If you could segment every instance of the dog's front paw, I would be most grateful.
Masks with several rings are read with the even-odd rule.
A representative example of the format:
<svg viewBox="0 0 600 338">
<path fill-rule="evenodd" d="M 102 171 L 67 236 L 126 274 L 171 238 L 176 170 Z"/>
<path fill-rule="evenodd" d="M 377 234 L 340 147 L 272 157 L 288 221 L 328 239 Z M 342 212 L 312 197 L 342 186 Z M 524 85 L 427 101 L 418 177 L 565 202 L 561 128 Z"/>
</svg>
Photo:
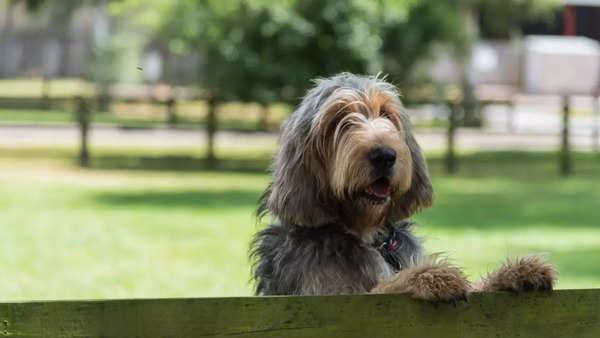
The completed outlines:
<svg viewBox="0 0 600 338">
<path fill-rule="evenodd" d="M 475 288 L 479 291 L 510 291 L 514 292 L 535 291 L 551 291 L 557 279 L 558 272 L 555 266 L 550 263 L 541 255 L 533 255 L 513 260 L 509 260 L 496 271 L 490 274 L 480 282 L 480 286 Z"/>
<path fill-rule="evenodd" d="M 470 285 L 464 274 L 460 269 L 445 262 L 437 262 L 433 258 L 408 269 L 401 271 L 390 279 L 382 282 L 371 292 L 376 293 L 404 293 L 409 295 L 414 298 L 432 301 L 450 302 L 455 303 L 461 300 L 466 300 L 470 289 Z"/>
</svg>

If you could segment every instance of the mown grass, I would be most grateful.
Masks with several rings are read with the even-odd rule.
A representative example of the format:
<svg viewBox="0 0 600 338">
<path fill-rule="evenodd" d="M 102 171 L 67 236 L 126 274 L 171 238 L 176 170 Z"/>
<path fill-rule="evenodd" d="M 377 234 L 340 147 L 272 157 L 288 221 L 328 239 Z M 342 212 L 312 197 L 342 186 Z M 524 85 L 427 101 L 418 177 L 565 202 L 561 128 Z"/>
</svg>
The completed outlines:
<svg viewBox="0 0 600 338">
<path fill-rule="evenodd" d="M 129 149 L 93 148 L 92 169 L 81 170 L 75 166 L 75 150 L 67 148 L 2 148 L 0 152 L 0 269 L 0 300 L 148 297 L 181 297 L 249 295 L 251 291 L 246 253 L 251 236 L 261 227 L 255 224 L 253 213 L 259 195 L 270 180 L 265 170 L 272 149 L 254 148 L 218 149 L 224 160 L 211 169 L 201 159 L 203 149 Z M 436 195 L 435 205 L 417 216 L 419 234 L 424 236 L 428 252 L 444 251 L 456 264 L 464 266 L 472 280 L 492 269 L 506 258 L 533 252 L 545 252 L 561 269 L 559 288 L 600 287 L 600 157 L 593 154 L 575 154 L 576 169 L 574 177 L 560 178 L 556 173 L 556 157 L 553 153 L 484 152 L 480 153 L 461 153 L 460 172 L 453 176 L 443 174 L 441 154 L 428 154 Z M 143 162 L 140 158 L 151 158 L 152 162 Z"/>
<path fill-rule="evenodd" d="M 124 113 L 106 112 L 93 112 L 92 117 L 92 123 L 110 124 L 124 127 L 141 128 L 147 128 L 169 126 L 192 128 L 206 128 L 206 114 L 202 105 L 196 107 L 192 105 L 185 105 L 177 114 L 177 119 L 175 123 L 169 123 L 164 107 L 154 107 L 144 114 L 131 114 L 126 107 L 120 108 Z M 255 111 L 246 107 L 233 104 L 222 108 L 218 114 L 218 128 L 222 130 L 247 131 L 268 130 L 275 130 L 276 126 L 280 125 L 289 112 L 283 109 L 273 109 L 274 113 L 269 114 L 267 125 L 263 125 L 261 119 Z M 65 110 L 17 109 L 0 109 L 0 124 L 29 124 L 56 125 L 73 124 L 77 121 L 74 113 Z M 429 121 L 418 120 L 414 125 L 419 128 L 446 128 L 446 121 L 439 119 L 434 119 Z"/>
<path fill-rule="evenodd" d="M 199 114 L 179 114 L 175 123 L 169 123 L 163 107 L 153 109 L 150 113 L 142 115 L 101 112 L 94 112 L 92 115 L 92 123 L 112 124 L 123 127 L 140 128 L 147 128 L 169 126 L 192 128 L 205 128 L 206 124 L 206 115 L 199 107 Z M 73 112 L 62 110 L 9 109 L 0 109 L 0 124 L 25 124 L 56 125 L 73 124 L 77 123 L 76 116 Z M 260 125 L 258 117 L 248 114 L 243 109 L 239 111 L 225 111 L 219 115 L 218 124 L 219 129 L 224 130 L 247 131 L 255 131 L 265 129 Z M 272 129 L 274 125 L 280 124 L 283 118 L 279 116 L 272 117 L 267 127 Z"/>
<path fill-rule="evenodd" d="M 10 79 L 0 79 L 0 97 L 41 97 L 44 93 L 44 83 L 41 78 L 12 78 Z M 45 84 L 50 86 L 46 89 L 51 92 L 47 93 L 53 97 L 72 97 L 76 95 L 91 95 L 95 90 L 94 85 L 81 79 L 75 78 L 65 78 L 63 79 L 55 79 Z"/>
</svg>

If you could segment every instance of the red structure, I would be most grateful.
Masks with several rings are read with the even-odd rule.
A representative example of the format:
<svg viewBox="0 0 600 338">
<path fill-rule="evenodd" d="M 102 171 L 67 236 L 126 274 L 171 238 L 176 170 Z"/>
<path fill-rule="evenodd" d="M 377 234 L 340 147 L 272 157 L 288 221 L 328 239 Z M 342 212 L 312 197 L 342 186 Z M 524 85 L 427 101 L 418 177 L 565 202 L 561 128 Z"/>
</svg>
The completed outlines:
<svg viewBox="0 0 600 338">
<path fill-rule="evenodd" d="M 585 36 L 600 41 L 600 1 L 596 0 L 564 0 L 564 6 L 562 10 L 562 34 L 569 36 Z"/>
<path fill-rule="evenodd" d="M 569 5 L 564 6 L 563 21 L 563 35 L 570 36 L 575 36 L 577 33 L 577 19 L 576 10 L 575 6 Z"/>
</svg>

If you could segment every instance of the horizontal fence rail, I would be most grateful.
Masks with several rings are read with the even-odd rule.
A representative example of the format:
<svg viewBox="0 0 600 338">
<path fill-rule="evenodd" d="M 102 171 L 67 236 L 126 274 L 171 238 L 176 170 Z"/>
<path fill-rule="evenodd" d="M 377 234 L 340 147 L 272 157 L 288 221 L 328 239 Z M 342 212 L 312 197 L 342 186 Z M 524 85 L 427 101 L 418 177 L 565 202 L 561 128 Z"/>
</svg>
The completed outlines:
<svg viewBox="0 0 600 338">
<path fill-rule="evenodd" d="M 436 304 L 414 300 L 402 295 L 352 295 L 344 296 L 207 298 L 185 299 L 158 299 L 0 303 L 0 336 L 21 337 L 238 337 L 600 337 L 600 290 L 560 290 L 553 293 L 530 293 L 517 295 L 506 293 L 473 294 L 468 303 L 462 302 L 455 306 L 450 304 Z"/>
</svg>

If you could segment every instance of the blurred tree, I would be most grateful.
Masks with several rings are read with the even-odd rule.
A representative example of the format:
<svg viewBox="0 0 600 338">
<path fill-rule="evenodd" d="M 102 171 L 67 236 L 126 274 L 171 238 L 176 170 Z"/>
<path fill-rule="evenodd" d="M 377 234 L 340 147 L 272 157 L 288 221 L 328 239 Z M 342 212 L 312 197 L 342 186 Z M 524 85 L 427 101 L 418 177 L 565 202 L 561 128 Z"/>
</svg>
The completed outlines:
<svg viewBox="0 0 600 338">
<path fill-rule="evenodd" d="M 44 0 L 8 0 L 1 8 L 4 13 L 4 17 L 2 23 L 2 30 L 0 36 L 0 46 L 9 46 L 12 38 L 14 19 L 16 11 L 18 5 L 23 4 L 28 12 L 33 12 L 37 9 L 43 4 Z M 0 60 L 8 59 L 5 53 L 10 53 L 9 48 L 0 48 Z M 1 76 L 6 74 L 0 74 Z"/>
<path fill-rule="evenodd" d="M 432 54 L 433 47 L 441 43 L 452 46 L 458 60 L 463 59 L 469 55 L 471 43 L 481 36 L 488 38 L 501 38 L 505 39 L 517 35 L 522 24 L 528 20 L 546 18 L 551 19 L 551 15 L 560 3 L 554 0 L 447 0 L 443 1 L 429 0 L 420 0 L 414 6 L 410 6 L 405 20 L 386 20 L 384 15 L 382 34 L 383 43 L 381 48 L 384 61 L 384 71 L 391 74 L 393 78 L 402 83 L 413 83 L 419 80 L 414 72 L 417 68 L 417 64 Z"/>
<path fill-rule="evenodd" d="M 492 39 L 506 39 L 521 35 L 522 25 L 532 20 L 541 20 L 550 21 L 555 19 L 554 12 L 563 5 L 563 1 L 551 0 L 471 0 L 479 18 L 480 36 Z"/>
<path fill-rule="evenodd" d="M 216 129 L 216 104 L 230 100 L 259 102 L 264 108 L 273 101 L 296 103 L 310 85 L 310 79 L 343 71 L 359 73 L 375 73 L 381 71 L 391 74 L 391 79 L 402 85 L 413 84 L 417 79 L 415 72 L 419 63 L 431 56 L 434 46 L 443 43 L 453 46 L 458 59 L 464 59 L 466 68 L 470 43 L 476 36 L 472 28 L 465 29 L 465 20 L 476 22 L 471 14 L 490 9 L 487 0 L 393 0 L 385 1 L 337 0 L 288 0 L 280 1 L 256 0 L 229 0 L 179 1 L 157 0 L 121 0 L 110 3 L 114 14 L 133 16 L 148 29 L 152 40 L 161 43 L 171 54 L 199 54 L 197 83 L 206 93 L 209 100 L 208 135 L 209 139 L 208 160 L 214 159 L 212 138 Z M 507 1 L 513 3 L 540 2 L 544 0 L 490 0 L 499 4 Z M 469 86 L 462 81 L 466 91 Z"/>
<path fill-rule="evenodd" d="M 48 15 L 48 23 L 47 28 L 54 30 L 59 42 L 61 50 L 61 54 L 59 70 L 59 75 L 65 76 L 69 56 L 68 48 L 70 44 L 69 37 L 69 29 L 72 16 L 76 8 L 80 6 L 84 1 L 69 1 L 67 2 L 55 0 L 9 0 L 6 12 L 6 18 L 3 35 L 5 39 L 10 39 L 10 35 L 12 28 L 14 9 L 18 4 L 23 4 L 26 11 L 31 14 Z M 50 84 L 47 74 L 42 74 L 43 79 L 42 86 L 43 108 L 49 109 L 49 100 Z M 0 49 L 0 58 L 6 51 Z M 3 41 L 3 44 L 8 45 L 7 41 Z"/>
<path fill-rule="evenodd" d="M 310 84 L 309 80 L 318 75 L 322 76 L 343 70 L 365 72 L 370 62 L 369 57 L 377 55 L 377 45 L 369 44 L 369 39 L 376 36 L 377 30 L 364 23 L 370 17 L 358 0 L 334 1 L 292 1 L 274 2 L 259 0 L 208 1 L 193 2 L 172 2 L 163 12 L 154 32 L 173 54 L 181 54 L 197 51 L 201 53 L 201 66 L 198 80 L 201 87 L 212 91 L 219 100 L 236 100 L 269 103 L 275 101 L 294 102 Z M 356 48 L 363 41 L 361 48 L 371 49 L 367 51 Z"/>
<path fill-rule="evenodd" d="M 24 3 L 28 11 L 34 11 L 41 7 L 41 5 L 43 5 L 46 0 L 9 0 L 9 6 L 13 6 L 16 4 L 20 3 Z"/>
<path fill-rule="evenodd" d="M 85 76 L 96 84 L 98 96 L 97 109 L 100 112 L 109 112 L 111 100 L 110 93 L 110 88 L 114 83 L 118 81 L 120 68 L 120 57 L 123 51 L 123 47 L 118 43 L 116 34 L 112 34 L 114 23 L 108 12 L 108 0 L 94 0 L 95 11 L 93 19 L 94 21 L 90 49 L 89 59 Z"/>
<path fill-rule="evenodd" d="M 125 41 L 120 34 L 112 34 L 111 29 L 115 20 L 108 14 L 108 5 L 111 0 L 84 0 L 72 1 L 50 0 L 12 0 L 16 1 L 24 1 L 31 13 L 35 13 L 47 21 L 47 28 L 53 32 L 59 41 L 61 53 L 58 76 L 67 76 L 70 59 L 71 33 L 71 23 L 78 9 L 86 6 L 88 10 L 88 19 L 92 20 L 91 28 L 83 33 L 89 35 L 88 45 L 89 49 L 88 62 L 84 73 L 79 75 L 91 80 L 97 85 L 98 93 L 98 100 L 97 111 L 107 111 L 110 103 L 109 90 L 111 85 L 118 80 L 122 67 L 125 45 L 132 41 Z M 43 90 L 47 93 L 49 84 L 48 78 L 44 73 L 44 81 Z"/>
<path fill-rule="evenodd" d="M 464 55 L 470 41 L 465 33 L 464 24 L 460 12 L 465 0 L 447 0 L 443 1 L 431 0 L 421 0 L 409 9 L 405 20 L 391 19 L 383 13 L 382 41 L 381 51 L 383 59 L 383 70 L 402 85 L 414 84 L 418 80 L 414 72 L 417 68 L 419 62 L 425 61 L 432 56 L 433 47 L 439 44 L 446 43 L 453 46 L 455 53 L 460 57 Z"/>
<path fill-rule="evenodd" d="M 465 0 L 436 1 L 432 0 L 400 0 L 367 2 L 356 0 L 328 1 L 306 0 L 289 0 L 277 2 L 263 0 L 199 1 L 174 2 L 165 0 L 121 0 L 112 4 L 115 14 L 133 14 L 174 54 L 200 52 L 202 65 L 198 80 L 201 87 L 213 91 L 223 100 L 249 100 L 268 103 L 274 101 L 295 102 L 310 84 L 309 80 L 317 76 L 326 76 L 343 70 L 357 72 L 389 72 L 395 80 L 409 79 L 417 62 L 428 57 L 434 43 L 449 42 L 459 46 L 465 41 L 458 8 Z"/>
<path fill-rule="evenodd" d="M 47 28 L 55 33 L 60 45 L 61 53 L 60 64 L 58 72 L 59 76 L 66 76 L 69 63 L 70 30 L 72 18 L 76 10 L 89 1 L 84 0 L 74 1 L 46 0 L 12 0 L 15 1 L 24 1 L 29 12 L 47 16 Z"/>
<path fill-rule="evenodd" d="M 230 100 L 259 102 L 264 108 L 274 101 L 296 103 L 310 85 L 310 80 L 318 76 L 325 76 L 342 71 L 360 73 L 373 72 L 381 70 L 379 52 L 380 45 L 378 16 L 385 12 L 382 8 L 384 2 L 367 2 L 355 0 L 331 1 L 303 0 L 291 0 L 276 2 L 261 0 L 242 0 L 220 1 L 216 0 L 171 2 L 162 0 L 153 0 L 154 11 L 160 8 L 161 17 L 155 17 L 150 13 L 138 12 L 138 17 L 155 33 L 156 39 L 163 42 L 172 54 L 198 52 L 200 56 L 198 84 L 207 93 L 209 105 L 208 130 L 209 139 L 208 160 L 214 160 L 212 137 L 216 128 L 215 104 Z M 131 11 L 141 7 L 141 2 L 137 0 L 125 0 L 113 7 L 118 11 Z M 412 1 L 392 1 L 399 12 L 403 12 Z"/>
</svg>

